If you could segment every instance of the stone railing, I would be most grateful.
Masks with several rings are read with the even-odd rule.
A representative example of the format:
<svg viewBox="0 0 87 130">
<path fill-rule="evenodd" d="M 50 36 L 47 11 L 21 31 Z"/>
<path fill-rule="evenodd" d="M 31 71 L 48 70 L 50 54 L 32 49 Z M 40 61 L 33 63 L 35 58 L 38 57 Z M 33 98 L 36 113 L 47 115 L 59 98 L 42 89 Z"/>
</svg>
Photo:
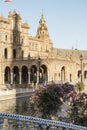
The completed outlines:
<svg viewBox="0 0 87 130">
<path fill-rule="evenodd" d="M 9 58 L 5 59 L 5 58 L 2 60 L 7 61 L 18 61 L 23 60 L 21 61 L 32 60 L 38 60 L 38 57 L 36 56 L 32 57 L 26 57 L 14 58 Z M 47 56 L 40 56 L 41 59 L 47 59 Z"/>
<path fill-rule="evenodd" d="M 26 130 L 48 130 L 50 127 L 50 130 L 58 130 L 56 129 L 61 130 L 87 130 L 87 127 L 80 126 L 71 124 L 70 123 L 66 123 L 58 121 L 44 119 L 32 117 L 30 116 L 25 116 L 13 114 L 0 113 L 0 130 L 6 130 L 5 126 L 4 124 L 6 119 L 8 122 L 8 126 L 7 124 L 8 128 L 6 129 L 11 130 L 23 130 L 21 129 Z M 15 121 L 16 128 L 14 128 L 14 123 Z"/>
</svg>

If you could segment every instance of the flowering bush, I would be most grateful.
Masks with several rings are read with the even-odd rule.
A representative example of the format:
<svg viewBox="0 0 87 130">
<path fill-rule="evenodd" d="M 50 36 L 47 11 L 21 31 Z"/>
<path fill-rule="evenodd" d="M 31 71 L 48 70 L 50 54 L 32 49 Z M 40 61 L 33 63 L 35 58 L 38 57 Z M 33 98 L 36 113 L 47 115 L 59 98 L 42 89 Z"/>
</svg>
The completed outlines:
<svg viewBox="0 0 87 130">
<path fill-rule="evenodd" d="M 39 116 L 45 118 L 51 118 L 51 117 L 56 115 L 57 113 L 61 108 L 61 106 L 66 99 L 69 99 L 72 94 L 73 92 L 74 94 L 74 86 L 67 83 L 65 84 L 52 84 L 40 87 L 40 89 L 36 90 L 35 91 L 31 98 L 30 103 L 31 101 L 31 113 L 35 116 Z"/>
<path fill-rule="evenodd" d="M 43 86 L 38 89 L 36 89 L 34 93 L 31 97 L 30 104 L 31 102 L 31 114 L 35 116 L 39 116 L 43 118 L 48 118 L 55 119 L 55 115 L 61 110 L 61 105 L 64 104 L 69 105 L 68 106 L 69 109 L 66 112 L 68 116 L 67 116 L 72 122 L 72 123 L 80 125 L 87 126 L 87 94 L 83 93 L 78 93 L 75 88 L 77 86 L 74 86 L 68 83 L 64 83 L 66 84 L 51 84 L 44 86 Z M 79 85 L 79 84 L 80 83 L 76 84 Z M 81 88 L 80 90 L 82 90 Z M 67 101 L 67 104 L 66 103 Z"/>
<path fill-rule="evenodd" d="M 70 118 L 71 118 L 73 123 L 76 124 L 80 125 L 87 126 L 87 94 L 83 93 L 79 93 L 78 95 L 77 93 L 71 102 L 71 105 L 68 113 Z"/>
</svg>

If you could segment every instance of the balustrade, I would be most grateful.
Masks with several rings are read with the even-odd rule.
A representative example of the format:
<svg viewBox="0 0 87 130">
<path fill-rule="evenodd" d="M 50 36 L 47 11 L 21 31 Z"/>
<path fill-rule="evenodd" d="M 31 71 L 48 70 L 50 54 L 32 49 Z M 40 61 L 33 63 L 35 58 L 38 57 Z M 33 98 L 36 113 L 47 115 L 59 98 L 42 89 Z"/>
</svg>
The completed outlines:
<svg viewBox="0 0 87 130">
<path fill-rule="evenodd" d="M 0 113 L 0 130 L 5 130 L 4 124 L 4 120 L 7 119 L 8 121 L 8 130 L 14 130 L 13 129 L 14 124 L 15 121 L 16 123 L 16 127 L 17 125 L 16 129 L 14 129 L 15 130 L 22 130 L 23 125 L 25 124 L 25 128 L 24 126 L 23 130 L 47 130 L 50 128 L 50 130 L 87 130 L 87 127 L 80 126 L 71 124 L 70 123 L 66 123 L 58 121 L 50 120 L 39 118 L 29 116 L 25 116 L 13 114 Z"/>
</svg>

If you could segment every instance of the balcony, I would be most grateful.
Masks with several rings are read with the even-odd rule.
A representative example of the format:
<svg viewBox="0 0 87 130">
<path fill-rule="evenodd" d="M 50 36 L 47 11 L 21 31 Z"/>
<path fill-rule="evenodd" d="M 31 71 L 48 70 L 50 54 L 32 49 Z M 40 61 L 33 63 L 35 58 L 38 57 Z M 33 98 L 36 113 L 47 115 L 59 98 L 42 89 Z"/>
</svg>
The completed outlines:
<svg viewBox="0 0 87 130">
<path fill-rule="evenodd" d="M 14 58 L 8 58 L 2 60 L 4 61 L 21 61 L 34 60 L 38 60 L 38 57 L 34 56 L 36 57 L 26 57 Z M 47 59 L 47 56 L 41 56 L 41 59 Z"/>
<path fill-rule="evenodd" d="M 58 121 L 44 119 L 28 116 L 27 116 L 12 114 L 0 113 L 0 130 L 8 130 L 6 129 L 11 130 L 49 130 L 47 129 L 54 130 L 58 130 L 56 129 L 61 130 L 87 130 L 87 127 L 80 126 L 71 124 L 70 123 L 66 123 Z"/>
</svg>

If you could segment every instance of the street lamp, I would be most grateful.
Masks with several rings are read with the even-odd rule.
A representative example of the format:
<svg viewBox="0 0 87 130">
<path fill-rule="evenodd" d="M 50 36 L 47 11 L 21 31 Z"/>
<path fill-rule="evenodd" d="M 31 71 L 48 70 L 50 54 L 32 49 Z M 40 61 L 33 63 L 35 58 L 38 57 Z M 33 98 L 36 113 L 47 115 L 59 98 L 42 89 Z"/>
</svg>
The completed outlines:
<svg viewBox="0 0 87 130">
<path fill-rule="evenodd" d="M 80 57 L 81 65 L 81 82 L 83 82 L 83 76 L 82 78 L 83 74 L 82 76 L 83 66 L 83 55 L 81 53 Z"/>
<path fill-rule="evenodd" d="M 39 56 L 38 60 L 38 64 L 39 70 L 39 77 L 38 75 L 39 82 L 40 84 L 40 68 L 41 60 Z"/>
</svg>

